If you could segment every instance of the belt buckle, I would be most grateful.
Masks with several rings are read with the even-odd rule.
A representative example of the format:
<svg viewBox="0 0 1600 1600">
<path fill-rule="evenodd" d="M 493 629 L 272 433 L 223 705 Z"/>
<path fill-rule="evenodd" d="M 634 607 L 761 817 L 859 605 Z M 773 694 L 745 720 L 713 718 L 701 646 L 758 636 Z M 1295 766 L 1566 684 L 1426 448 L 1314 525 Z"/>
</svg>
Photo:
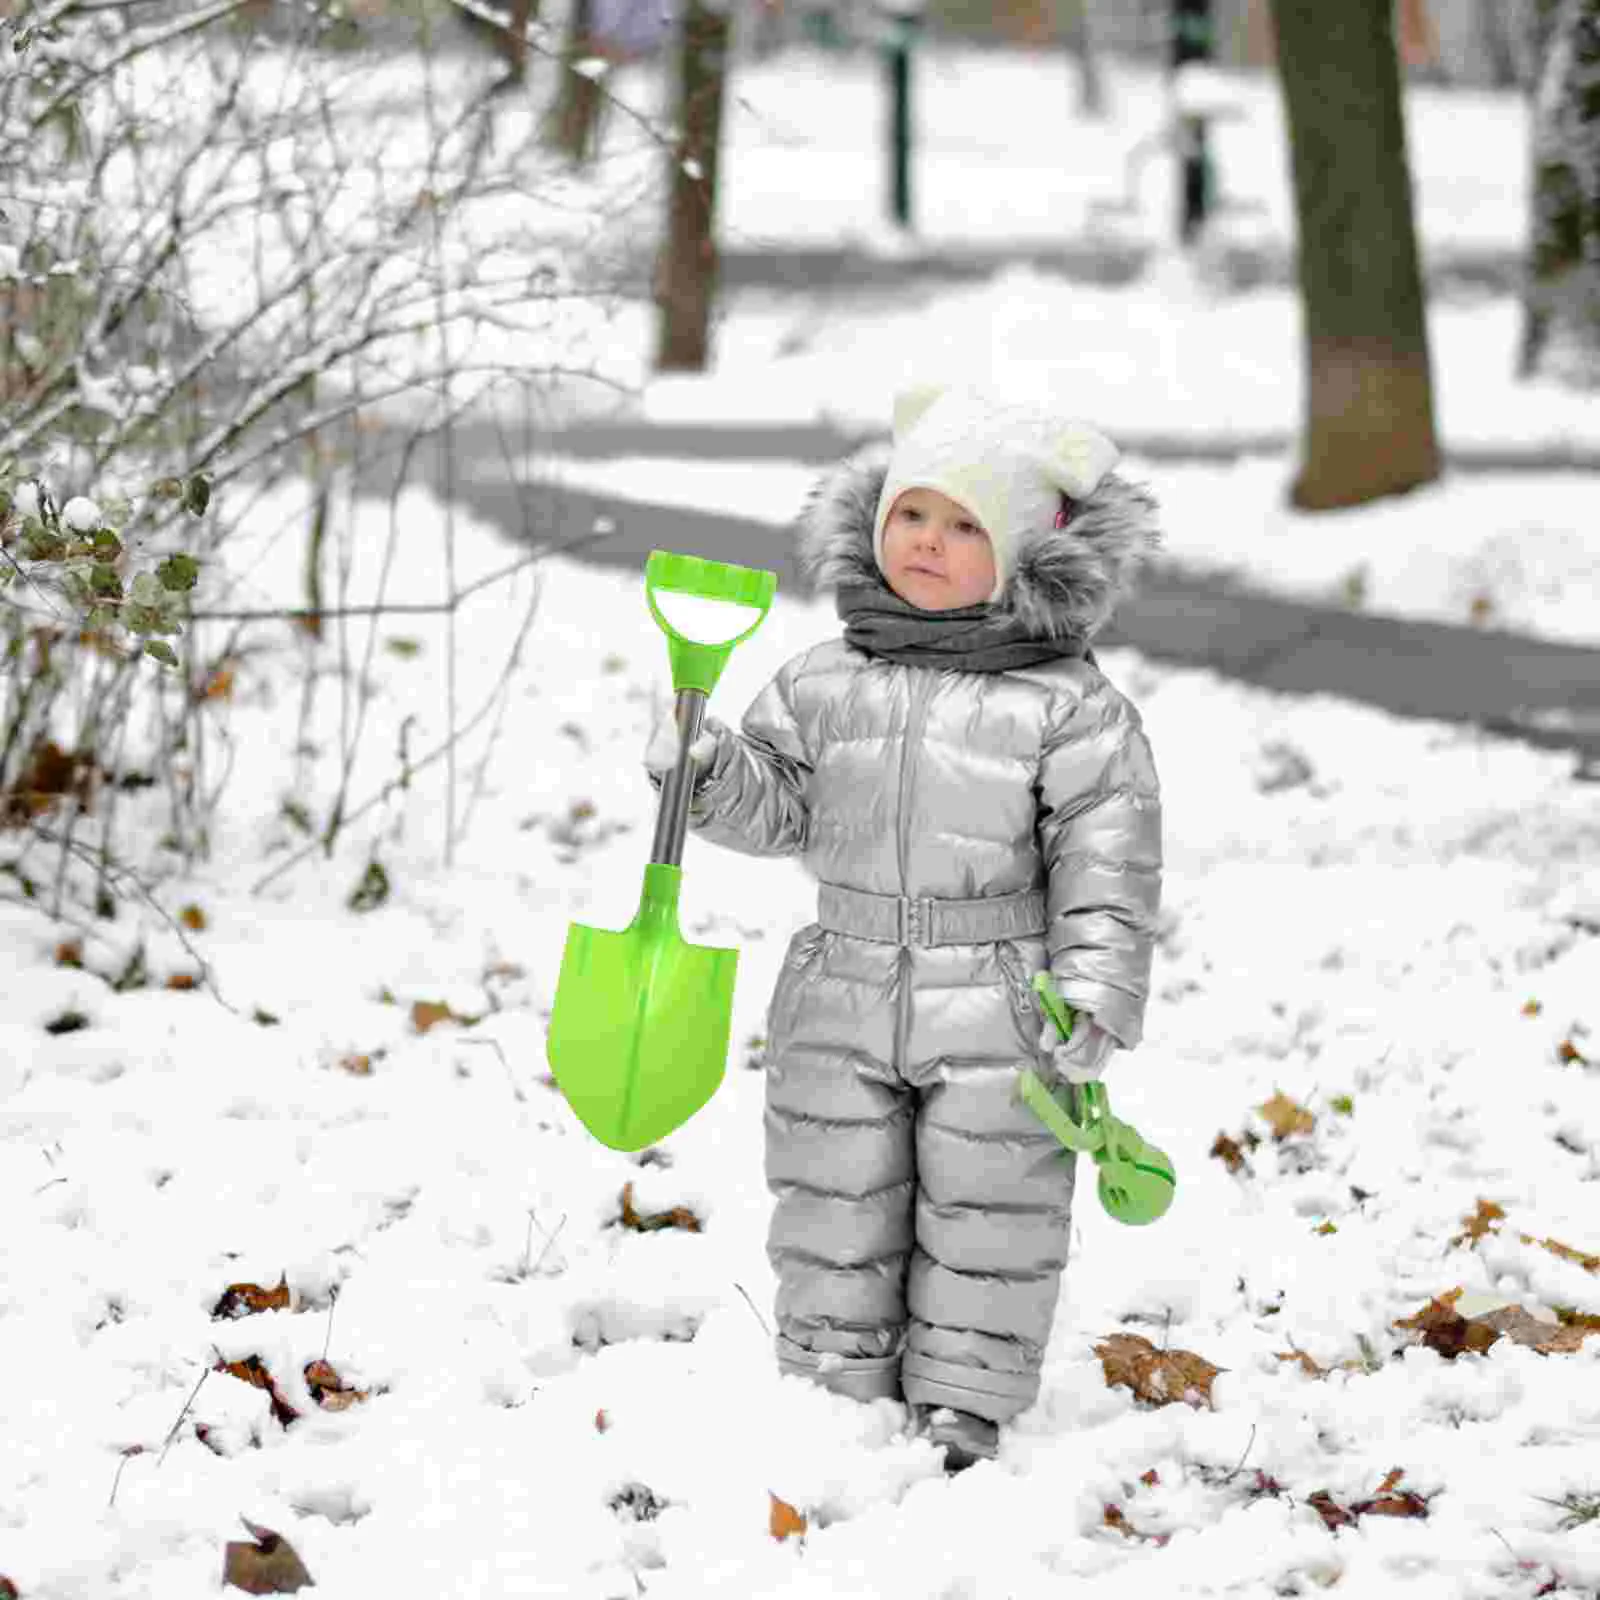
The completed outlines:
<svg viewBox="0 0 1600 1600">
<path fill-rule="evenodd" d="M 899 896 L 898 901 L 898 942 L 902 945 L 924 947 L 929 943 L 931 932 L 931 901 L 926 898 Z"/>
</svg>

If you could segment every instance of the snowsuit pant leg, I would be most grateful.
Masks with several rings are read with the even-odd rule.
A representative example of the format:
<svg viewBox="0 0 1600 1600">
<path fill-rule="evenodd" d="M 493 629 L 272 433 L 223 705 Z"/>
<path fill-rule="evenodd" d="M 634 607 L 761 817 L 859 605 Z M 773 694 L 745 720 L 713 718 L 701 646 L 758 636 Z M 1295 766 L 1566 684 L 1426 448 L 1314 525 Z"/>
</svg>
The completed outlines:
<svg viewBox="0 0 1600 1600">
<path fill-rule="evenodd" d="M 903 1395 L 909 1403 L 952 1407 L 1004 1423 L 1034 1403 L 1068 1253 L 1075 1164 L 1017 1093 L 1021 1069 L 1036 1065 L 1037 1012 L 1025 986 L 1044 961 L 1042 941 L 921 953 L 905 1074 L 920 1090 L 916 1131 L 918 1187 L 908 1301 L 911 1318 L 902 1370 Z"/>
<path fill-rule="evenodd" d="M 827 933 L 811 925 L 793 940 L 769 1011 L 765 1106 L 766 1178 L 775 1201 L 767 1253 L 778 1279 L 776 1352 L 780 1369 L 856 1399 L 899 1398 L 901 1357 L 907 1320 L 906 1277 L 914 1235 L 916 1098 L 891 1067 L 894 1044 L 894 947 Z"/>
</svg>

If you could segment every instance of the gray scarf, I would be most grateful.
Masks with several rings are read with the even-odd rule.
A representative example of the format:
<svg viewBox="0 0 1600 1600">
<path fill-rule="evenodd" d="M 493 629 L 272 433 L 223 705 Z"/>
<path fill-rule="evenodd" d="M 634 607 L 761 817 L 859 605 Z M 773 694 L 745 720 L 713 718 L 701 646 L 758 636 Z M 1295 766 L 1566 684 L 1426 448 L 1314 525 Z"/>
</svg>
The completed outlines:
<svg viewBox="0 0 1600 1600">
<path fill-rule="evenodd" d="M 865 652 L 902 665 L 991 673 L 1031 666 L 1062 657 L 1086 657 L 1093 665 L 1093 656 L 1080 639 L 1054 641 L 1028 636 L 1018 618 L 984 603 L 945 611 L 925 611 L 906 602 L 881 582 L 840 584 L 836 592 L 836 612 L 846 624 L 845 642 Z"/>
</svg>

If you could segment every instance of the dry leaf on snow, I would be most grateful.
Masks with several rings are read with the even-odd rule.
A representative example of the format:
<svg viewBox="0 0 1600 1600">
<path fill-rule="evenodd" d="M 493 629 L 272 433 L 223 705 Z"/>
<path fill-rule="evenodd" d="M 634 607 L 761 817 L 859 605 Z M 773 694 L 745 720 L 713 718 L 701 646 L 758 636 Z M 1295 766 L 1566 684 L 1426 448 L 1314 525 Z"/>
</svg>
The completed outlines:
<svg viewBox="0 0 1600 1600">
<path fill-rule="evenodd" d="M 772 1538 L 781 1541 L 793 1536 L 804 1536 L 807 1530 L 807 1519 L 792 1506 L 769 1491 L 771 1505 L 769 1519 L 769 1531 Z"/>
<path fill-rule="evenodd" d="M 165 986 L 168 990 L 188 992 L 198 988 L 200 981 L 197 975 L 185 972 L 178 972 L 170 975 L 166 981 Z"/>
<path fill-rule="evenodd" d="M 0 1600 L 20 1600 L 20 1593 L 10 1579 L 0 1574 Z"/>
<path fill-rule="evenodd" d="M 1140 1335 L 1117 1332 L 1094 1346 L 1094 1353 L 1100 1357 L 1107 1387 L 1127 1386 L 1140 1401 L 1159 1406 L 1182 1401 L 1192 1405 L 1211 1404 L 1211 1383 L 1223 1369 L 1190 1352 L 1182 1350 L 1159 1350 Z"/>
<path fill-rule="evenodd" d="M 370 1391 L 356 1389 L 346 1386 L 332 1365 L 324 1360 L 318 1359 L 307 1363 L 304 1369 L 304 1377 L 313 1399 L 320 1408 L 327 1411 L 342 1411 L 357 1403 L 370 1399 Z"/>
<path fill-rule="evenodd" d="M 1245 1154 L 1245 1148 L 1253 1149 L 1260 1143 L 1255 1135 L 1247 1131 L 1237 1141 L 1225 1133 L 1219 1132 L 1208 1154 L 1220 1159 L 1231 1174 L 1236 1174 L 1242 1170 L 1248 1175 L 1254 1176 Z"/>
<path fill-rule="evenodd" d="M 284 1276 L 276 1287 L 269 1289 L 247 1282 L 236 1283 L 228 1286 L 210 1313 L 213 1319 L 236 1319 L 251 1314 L 291 1309 L 291 1296 Z"/>
<path fill-rule="evenodd" d="M 203 931 L 207 926 L 207 918 L 202 908 L 195 904 L 189 904 L 180 909 L 178 919 L 184 928 L 190 931 Z"/>
<path fill-rule="evenodd" d="M 1496 1231 L 1494 1224 L 1504 1219 L 1506 1213 L 1497 1203 L 1478 1198 L 1474 1213 L 1469 1217 L 1463 1218 L 1464 1230 L 1449 1241 L 1453 1247 L 1470 1241 L 1474 1243 L 1479 1239 Z"/>
<path fill-rule="evenodd" d="M 411 1025 L 417 1034 L 424 1035 L 439 1023 L 449 1021 L 464 1027 L 472 1027 L 482 1019 L 476 1016 L 468 1016 L 455 1013 L 447 1003 L 423 1001 L 415 1001 L 411 1008 Z"/>
<path fill-rule="evenodd" d="M 1308 1134 L 1314 1131 L 1315 1120 L 1311 1113 L 1287 1096 L 1279 1092 L 1255 1109 L 1267 1123 L 1275 1140 L 1280 1142 L 1296 1134 Z"/>
<path fill-rule="evenodd" d="M 1106 1503 L 1103 1508 L 1103 1522 L 1105 1526 L 1122 1534 L 1125 1538 L 1149 1542 L 1159 1547 L 1163 1547 L 1169 1542 L 1170 1534 L 1148 1534 L 1135 1529 L 1128 1521 L 1121 1508 L 1114 1503 Z"/>
<path fill-rule="evenodd" d="M 1469 1319 L 1455 1309 L 1463 1290 L 1460 1286 L 1434 1299 L 1414 1316 L 1395 1320 L 1394 1326 L 1420 1333 L 1420 1342 L 1450 1361 L 1465 1352 L 1482 1354 L 1503 1336 L 1543 1354 L 1571 1353 L 1579 1349 L 1584 1339 L 1600 1327 L 1586 1327 L 1573 1323 L 1550 1323 L 1532 1315 L 1519 1305 L 1505 1306 Z"/>
<path fill-rule="evenodd" d="M 1427 1499 L 1413 1491 L 1398 1488 L 1404 1474 L 1402 1468 L 1393 1468 L 1384 1478 L 1375 1495 L 1346 1507 L 1339 1504 L 1327 1490 L 1319 1490 L 1308 1497 L 1308 1503 L 1318 1512 L 1330 1532 L 1354 1524 L 1360 1516 L 1371 1515 L 1414 1518 L 1426 1518 L 1428 1511 Z"/>
<path fill-rule="evenodd" d="M 229 1541 L 225 1548 L 223 1583 L 252 1594 L 293 1593 L 304 1587 L 316 1585 L 297 1553 L 278 1533 L 240 1518 L 257 1542 Z"/>
<path fill-rule="evenodd" d="M 676 1206 L 667 1211 L 650 1214 L 641 1214 L 635 1210 L 633 1202 L 633 1184 L 631 1180 L 623 1186 L 621 1198 L 621 1225 L 638 1232 L 658 1231 L 667 1228 L 677 1228 L 691 1232 L 701 1232 L 701 1223 L 697 1216 L 685 1206 Z"/>
<path fill-rule="evenodd" d="M 212 1370 L 224 1372 L 266 1392 L 273 1417 L 285 1428 L 298 1419 L 300 1414 L 278 1392 L 269 1371 L 256 1355 L 251 1355 L 238 1361 L 230 1362 L 219 1360 Z"/>
</svg>

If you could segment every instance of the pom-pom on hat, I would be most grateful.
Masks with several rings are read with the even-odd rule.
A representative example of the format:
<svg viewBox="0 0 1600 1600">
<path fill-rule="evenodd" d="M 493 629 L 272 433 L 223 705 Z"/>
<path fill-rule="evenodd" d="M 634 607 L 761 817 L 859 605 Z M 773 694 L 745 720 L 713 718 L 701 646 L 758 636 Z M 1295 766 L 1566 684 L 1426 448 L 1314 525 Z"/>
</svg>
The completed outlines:
<svg viewBox="0 0 1600 1600">
<path fill-rule="evenodd" d="M 970 389 L 920 388 L 899 395 L 894 406 L 893 448 L 874 523 L 874 555 L 882 572 L 884 528 L 896 498 L 910 488 L 930 488 L 959 503 L 988 533 L 995 558 L 996 580 L 990 604 L 1001 598 L 1022 544 L 1032 533 L 1055 526 L 1062 494 L 1078 501 L 1089 497 L 1120 456 L 1115 444 L 1087 423 L 1063 419 L 1033 402 L 1007 400 Z"/>
</svg>

